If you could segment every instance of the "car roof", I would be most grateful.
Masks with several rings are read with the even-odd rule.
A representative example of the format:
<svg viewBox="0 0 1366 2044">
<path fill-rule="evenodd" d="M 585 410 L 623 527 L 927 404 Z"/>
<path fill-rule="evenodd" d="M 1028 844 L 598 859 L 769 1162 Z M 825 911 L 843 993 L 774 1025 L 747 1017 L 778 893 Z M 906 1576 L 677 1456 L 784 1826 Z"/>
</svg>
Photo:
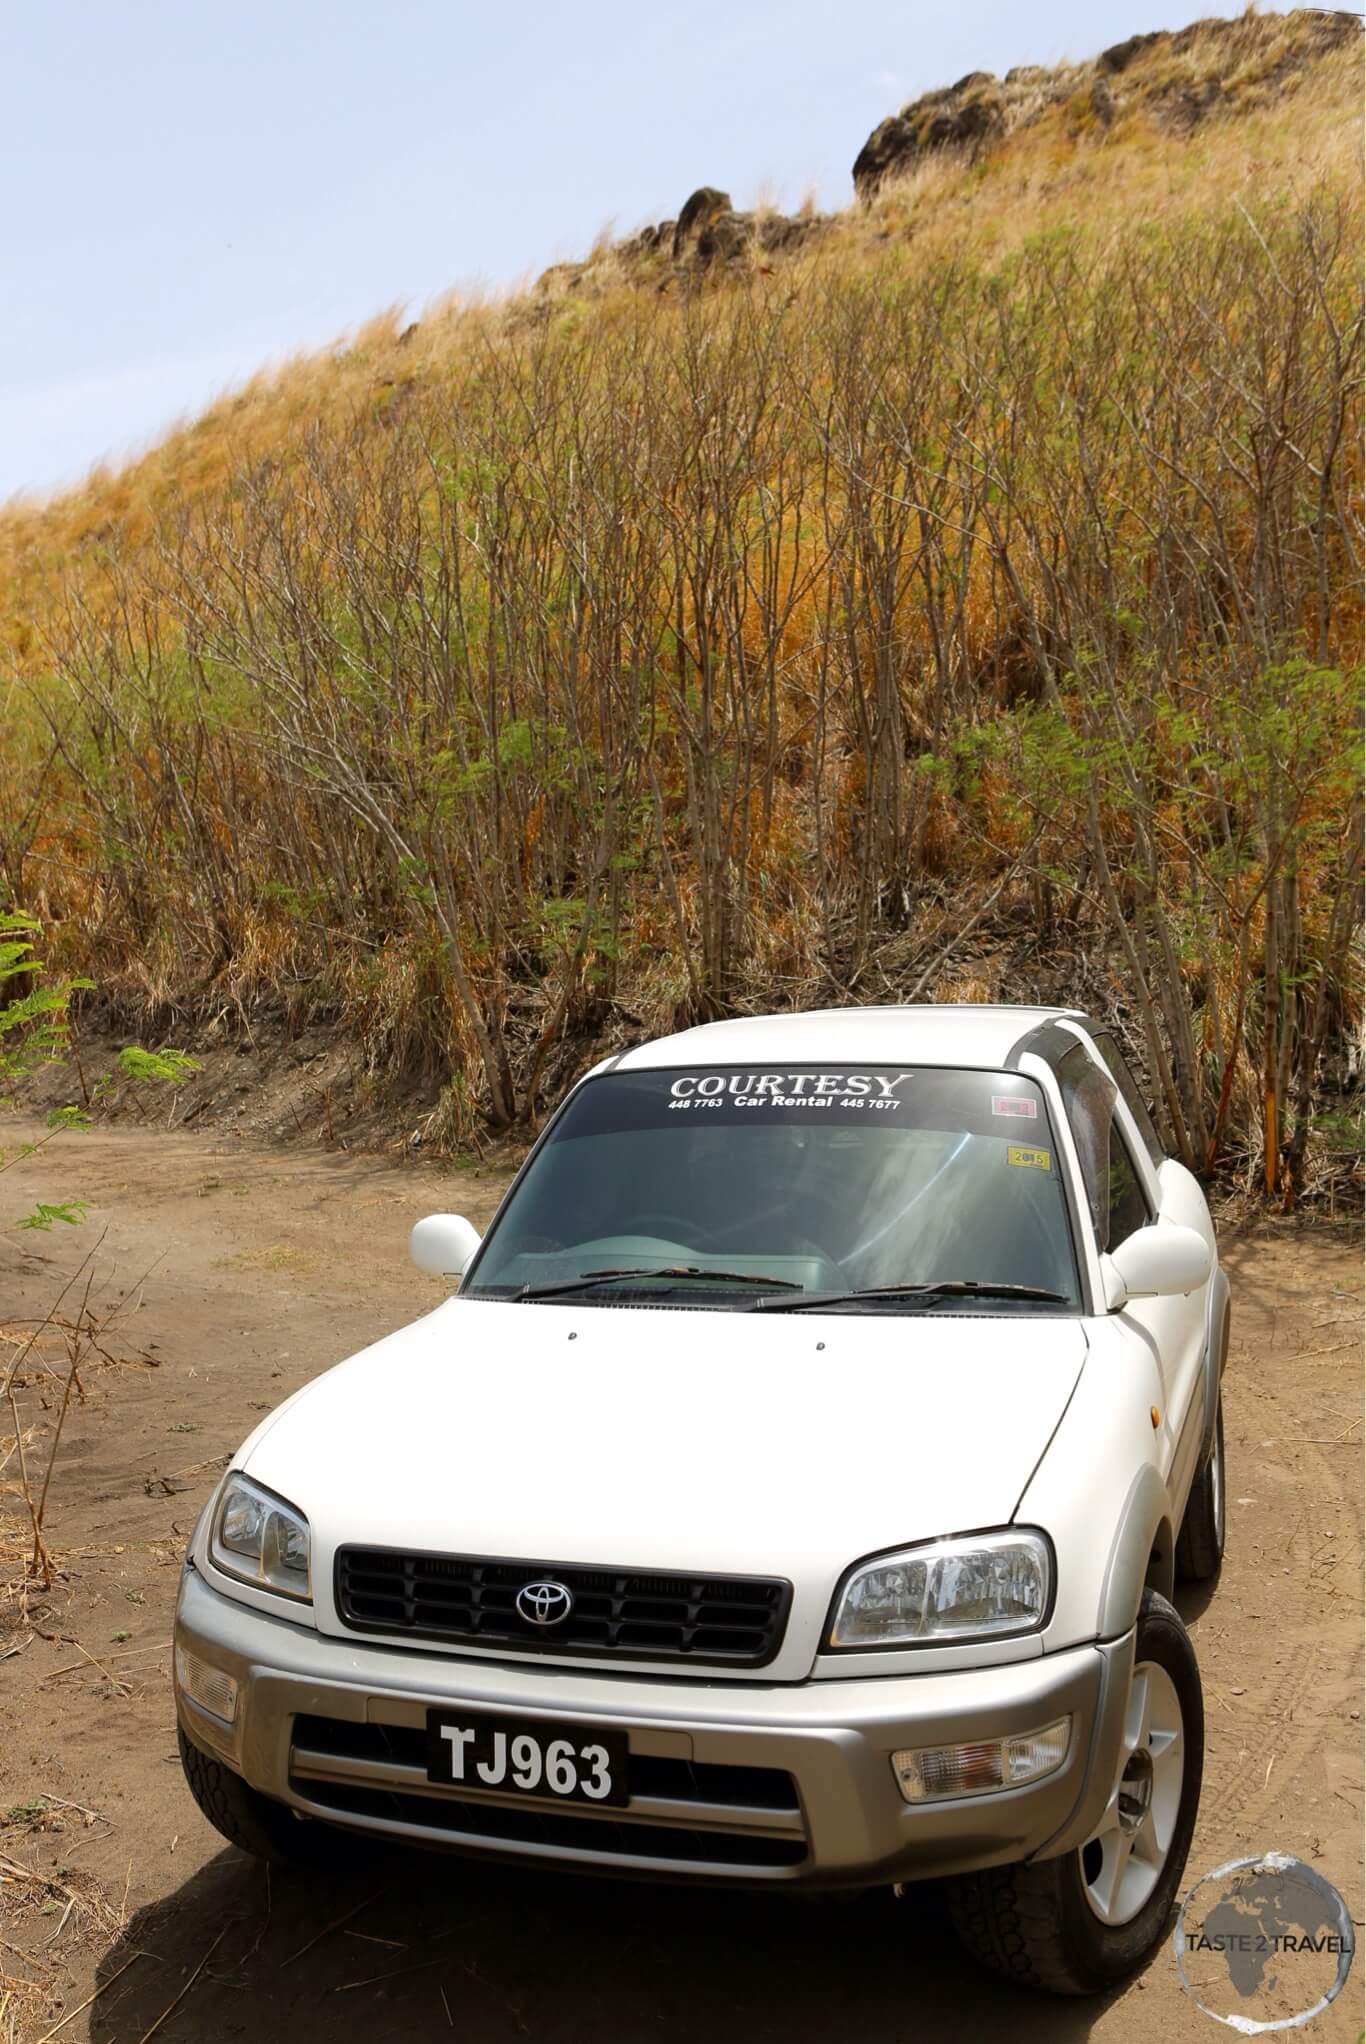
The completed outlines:
<svg viewBox="0 0 1366 2044">
<path fill-rule="evenodd" d="M 1087 1022 L 1083 1011 L 1054 1007 L 974 1004 L 858 1006 L 731 1019 L 703 1025 L 642 1044 L 613 1061 L 609 1069 L 627 1070 L 738 1063 L 859 1062 L 1001 1069 L 1026 1036 L 1050 1021 Z"/>
</svg>

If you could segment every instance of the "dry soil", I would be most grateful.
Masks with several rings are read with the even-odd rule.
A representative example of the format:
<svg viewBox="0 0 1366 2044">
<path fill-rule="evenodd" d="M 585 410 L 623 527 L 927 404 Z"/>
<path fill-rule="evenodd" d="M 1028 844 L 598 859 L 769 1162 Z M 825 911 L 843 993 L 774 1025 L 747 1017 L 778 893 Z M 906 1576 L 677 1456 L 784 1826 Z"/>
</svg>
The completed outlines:
<svg viewBox="0 0 1366 2044">
<path fill-rule="evenodd" d="M 45 1518 L 58 1574 L 50 1593 L 0 1605 L 0 2036 L 35 2039 L 96 1994 L 58 2033 L 63 2040 L 139 2044 L 171 2004 L 157 2039 L 347 2044 L 352 2040 L 690 2040 L 716 2044 L 889 2044 L 1011 2035 L 1020 2044 L 1211 2038 L 1220 2033 L 1180 1992 L 1168 1948 L 1117 1997 L 1074 2006 L 1016 1993 L 975 1973 L 958 1952 L 933 1889 L 833 1905 L 516 1873 L 429 1856 L 400 1857 L 365 1878 L 273 1875 L 222 1843 L 192 1805 L 176 1760 L 168 1646 L 183 1541 L 224 1460 L 262 1412 L 338 1358 L 432 1304 L 439 1290 L 411 1270 L 403 1253 L 411 1220 L 438 1207 L 487 1218 L 507 1174 L 264 1146 L 255 1136 L 117 1127 L 74 1138 L 24 1167 L 22 1200 L 82 1189 L 93 1205 L 81 1232 L 27 1237 L 32 1253 L 0 1263 L 0 1323 L 43 1313 L 102 1230 L 91 1305 L 117 1314 L 69 1417 Z M 1362 1921 L 1361 1257 L 1346 1230 L 1265 1226 L 1225 1235 L 1236 1317 L 1226 1394 L 1230 1513 L 1228 1559 L 1213 1597 L 1182 1598 L 1205 1673 L 1209 1757 L 1190 1878 L 1238 1854 L 1276 1847 L 1308 1859 L 1342 1890 Z M 0 1414 L 0 1511 L 11 1510 L 3 1576 L 16 1577 L 13 1422 Z M 1309 2033 L 1324 2040 L 1358 2037 L 1362 1962 L 1344 1997 Z M 38 1376 L 21 1403 L 26 1421 L 58 1387 Z"/>
</svg>

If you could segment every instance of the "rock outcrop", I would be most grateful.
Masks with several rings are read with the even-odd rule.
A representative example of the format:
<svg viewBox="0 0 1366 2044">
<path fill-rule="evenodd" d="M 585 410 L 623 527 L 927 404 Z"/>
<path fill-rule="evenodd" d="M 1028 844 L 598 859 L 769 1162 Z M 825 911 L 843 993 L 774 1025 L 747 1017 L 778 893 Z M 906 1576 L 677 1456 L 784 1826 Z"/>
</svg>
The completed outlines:
<svg viewBox="0 0 1366 2044">
<path fill-rule="evenodd" d="M 927 154 L 951 148 L 972 150 L 1005 131 L 1005 96 L 992 74 L 974 71 L 953 86 L 930 92 L 878 126 L 864 145 L 853 166 L 853 183 L 860 196 L 869 197 L 888 176 L 902 174 Z"/>
<path fill-rule="evenodd" d="M 768 258 L 794 249 L 828 223 L 813 211 L 790 216 L 767 211 L 737 211 L 728 193 L 705 185 L 688 196 L 677 217 L 647 227 L 584 263 L 559 263 L 544 271 L 536 283 L 536 297 L 542 303 L 608 280 L 610 270 L 619 276 L 623 267 L 643 281 L 652 276 L 661 290 L 676 282 L 700 281 L 711 269 L 725 270 L 747 265 L 766 269 Z"/>
<path fill-rule="evenodd" d="M 786 216 L 771 212 L 746 212 L 735 210 L 728 194 L 711 187 L 702 187 L 691 195 L 680 212 L 672 234 L 672 258 L 676 269 L 706 270 L 714 264 L 731 265 L 793 248 L 824 224 L 813 214 Z"/>
<path fill-rule="evenodd" d="M 1361 37 L 1361 21 L 1355 15 L 1303 9 L 1287 15 L 1252 15 L 1199 21 L 1182 30 L 1138 33 L 1107 49 L 1091 62 L 1050 68 L 1017 66 L 1001 82 L 984 71 L 970 73 L 952 86 L 924 94 L 874 129 L 854 162 L 853 179 L 859 198 L 869 200 L 887 180 L 907 173 L 936 152 L 955 151 L 970 159 L 1062 106 L 1069 133 L 1106 132 L 1128 115 L 1141 114 L 1160 129 L 1183 135 L 1205 121 L 1268 103 L 1292 76 L 1326 52 Z"/>
<path fill-rule="evenodd" d="M 716 188 L 704 186 L 694 191 L 684 203 L 674 227 L 672 241 L 672 255 L 675 262 L 686 259 L 712 231 L 718 223 L 735 217 L 730 196 Z"/>
<path fill-rule="evenodd" d="M 1108 142 L 1138 119 L 1178 139 L 1208 121 L 1263 106 L 1300 86 L 1296 75 L 1328 52 L 1361 39 L 1361 22 L 1350 14 L 1306 10 L 1196 22 L 1186 29 L 1135 34 L 1082 64 L 1015 66 L 1001 78 L 977 69 L 948 86 L 926 93 L 884 121 L 869 135 L 852 168 L 857 197 L 866 203 L 887 183 L 942 153 L 969 160 L 1001 150 L 1015 134 L 1048 120 L 1062 143 Z M 531 317 L 548 317 L 551 305 L 570 293 L 596 294 L 626 280 L 660 290 L 697 287 L 710 276 L 749 270 L 765 273 L 776 259 L 835 226 L 839 216 L 737 210 L 727 190 L 705 184 L 690 194 L 675 217 L 651 224 L 624 241 L 599 247 L 585 262 L 555 264 L 543 273 L 535 289 Z"/>
</svg>

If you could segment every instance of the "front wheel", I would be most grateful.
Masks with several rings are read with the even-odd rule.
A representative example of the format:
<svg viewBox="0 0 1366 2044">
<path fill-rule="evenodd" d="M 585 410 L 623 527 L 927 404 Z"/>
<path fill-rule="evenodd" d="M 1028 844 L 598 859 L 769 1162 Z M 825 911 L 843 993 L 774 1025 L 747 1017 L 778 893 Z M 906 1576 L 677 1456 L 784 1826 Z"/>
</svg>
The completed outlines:
<svg viewBox="0 0 1366 2044">
<path fill-rule="evenodd" d="M 178 1725 L 177 1732 L 180 1757 L 186 1783 L 201 1812 L 224 1838 L 245 1852 L 275 1864 L 327 1871 L 343 1871 L 366 1863 L 377 1854 L 373 1841 L 319 1822 L 296 1818 L 290 1808 L 256 1791 L 226 1766 L 198 1748 Z"/>
<path fill-rule="evenodd" d="M 1177 1577 L 1186 1581 L 1209 1581 L 1219 1573 L 1225 1547 L 1225 1466 L 1223 1409 L 1220 1395 L 1210 1454 L 1193 1482 L 1176 1543 L 1175 1562 Z"/>
<path fill-rule="evenodd" d="M 985 1870 L 947 1883 L 949 1909 L 959 1938 L 972 1954 L 1012 1980 L 1057 1993 L 1075 1995 L 1105 1991 L 1129 1976 L 1147 1960 L 1165 1933 L 1187 1857 L 1198 1808 L 1203 1766 L 1203 1708 L 1200 1678 L 1193 1648 L 1180 1617 L 1164 1598 L 1148 1590 L 1141 1605 L 1128 1706 L 1109 1798 L 1095 1834 L 1080 1850 L 1049 1861 Z"/>
</svg>

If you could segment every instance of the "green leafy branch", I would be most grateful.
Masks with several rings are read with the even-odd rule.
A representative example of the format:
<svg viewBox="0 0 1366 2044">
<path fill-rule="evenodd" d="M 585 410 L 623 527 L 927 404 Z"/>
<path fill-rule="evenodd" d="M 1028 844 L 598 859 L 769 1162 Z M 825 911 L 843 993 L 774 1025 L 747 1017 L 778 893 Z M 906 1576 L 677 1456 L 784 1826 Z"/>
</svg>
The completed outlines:
<svg viewBox="0 0 1366 2044">
<path fill-rule="evenodd" d="M 94 985 L 88 978 L 52 978 L 33 948 L 40 929 L 35 919 L 18 911 L 0 911 L 0 1105 L 13 1106 L 13 1088 L 41 1065 L 61 1060 L 70 1042 L 70 1007 L 73 995 Z M 166 1049 L 149 1050 L 135 1045 L 120 1049 L 115 1066 L 101 1076 L 91 1091 L 91 1102 L 104 1098 L 121 1076 L 135 1084 L 156 1083 L 181 1084 L 201 1067 L 199 1061 L 181 1051 Z M 69 1103 L 49 1111 L 45 1136 L 0 1153 L 0 1173 L 29 1157 L 62 1132 L 91 1125 L 87 1109 Z M 20 1229 L 48 1231 L 56 1224 L 80 1225 L 88 1206 L 80 1199 L 41 1201 L 13 1224 Z M 28 980 L 21 992 L 13 983 Z"/>
</svg>

